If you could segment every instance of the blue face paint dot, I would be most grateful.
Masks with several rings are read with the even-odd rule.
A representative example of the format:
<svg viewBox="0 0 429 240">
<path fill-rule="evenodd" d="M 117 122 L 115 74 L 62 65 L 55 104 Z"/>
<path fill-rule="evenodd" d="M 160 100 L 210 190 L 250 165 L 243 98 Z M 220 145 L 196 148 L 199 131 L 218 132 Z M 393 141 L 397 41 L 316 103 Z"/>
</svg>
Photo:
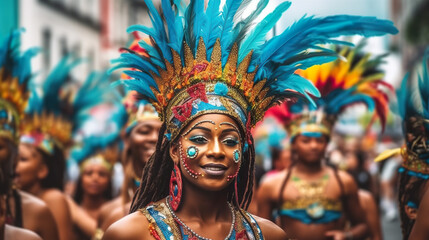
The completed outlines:
<svg viewBox="0 0 429 240">
<path fill-rule="evenodd" d="M 240 158 L 240 154 L 238 150 L 235 150 L 234 153 L 234 161 L 237 163 L 238 162 Z"/>
<path fill-rule="evenodd" d="M 188 157 L 192 158 L 196 156 L 197 152 L 196 148 L 192 146 L 187 149 L 187 153 Z"/>
</svg>

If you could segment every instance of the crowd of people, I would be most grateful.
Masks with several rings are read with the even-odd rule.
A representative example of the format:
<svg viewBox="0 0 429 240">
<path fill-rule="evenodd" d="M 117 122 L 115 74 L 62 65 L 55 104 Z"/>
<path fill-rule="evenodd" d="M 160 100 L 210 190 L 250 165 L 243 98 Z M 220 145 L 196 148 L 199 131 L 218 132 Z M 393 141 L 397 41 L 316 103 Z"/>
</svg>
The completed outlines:
<svg viewBox="0 0 429 240">
<path fill-rule="evenodd" d="M 248 1 L 226 0 L 222 8 L 219 0 L 202 1 L 193 0 L 187 5 L 179 1 L 162 0 L 160 11 L 148 0 L 146 0 L 152 27 L 137 25 L 128 27 L 136 39 L 124 48 L 107 73 L 92 72 L 85 80 L 72 79 L 70 72 L 83 61 L 70 55 L 64 57 L 43 81 L 35 82 L 30 59 L 39 52 L 38 48 L 23 50 L 19 48 L 20 28 L 1 38 L 0 55 L 0 220 L 0 240 L 21 239 L 71 240 L 78 239 L 183 239 L 195 240 L 218 239 L 383 239 L 380 214 L 389 219 L 400 218 L 403 239 L 425 239 L 429 238 L 426 203 L 429 174 L 427 127 L 429 116 L 429 49 L 417 70 L 407 74 L 397 92 L 385 81 L 381 66 L 385 55 L 375 56 L 365 48 L 365 38 L 398 33 L 392 22 L 371 17 L 340 15 L 323 17 L 305 16 L 275 36 L 265 37 L 291 4 L 284 1 L 260 21 L 255 21 L 269 2 L 260 0 L 256 9 L 248 10 Z M 401 148 L 386 147 L 381 154 L 374 148 L 382 133 L 371 127 L 379 123 L 379 129 L 385 129 L 394 95 L 397 95 L 396 109 L 402 120 L 404 143 L 396 142 Z M 345 112 L 357 105 L 364 105 L 370 120 L 359 123 L 363 130 L 358 137 L 339 132 L 335 127 Z M 363 35 L 363 41 L 353 44 L 341 36 Z M 108 74 L 114 71 L 120 73 L 121 79 L 110 84 Z"/>
</svg>

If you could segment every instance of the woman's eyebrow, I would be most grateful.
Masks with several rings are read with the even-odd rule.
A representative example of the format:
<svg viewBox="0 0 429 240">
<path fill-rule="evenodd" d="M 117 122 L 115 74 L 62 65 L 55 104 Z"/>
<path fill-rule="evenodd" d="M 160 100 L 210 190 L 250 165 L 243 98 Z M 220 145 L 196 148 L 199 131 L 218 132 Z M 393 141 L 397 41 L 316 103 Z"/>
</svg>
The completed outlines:
<svg viewBox="0 0 429 240">
<path fill-rule="evenodd" d="M 196 129 L 205 130 L 203 131 L 211 132 L 211 129 L 204 127 L 200 126 L 195 126 L 192 130 Z"/>
<path fill-rule="evenodd" d="M 238 133 L 240 133 L 239 129 L 233 124 L 229 122 L 223 122 L 219 124 L 220 126 L 225 125 L 232 126 L 230 127 L 234 128 L 234 130 Z M 225 131 L 228 130 L 227 128 Z"/>
<path fill-rule="evenodd" d="M 196 123 L 188 130 L 182 135 L 183 137 L 189 134 L 192 130 L 196 128 L 207 131 L 207 129 L 210 133 L 211 131 L 211 130 L 207 128 L 197 126 L 200 124 L 205 123 L 210 123 L 214 125 L 216 125 L 214 121 L 210 120 L 203 120 L 201 121 L 200 121 Z"/>
<path fill-rule="evenodd" d="M 238 129 L 230 128 L 229 128 L 222 131 L 222 133 L 236 132 L 238 134 L 240 133 L 236 130 Z"/>
</svg>

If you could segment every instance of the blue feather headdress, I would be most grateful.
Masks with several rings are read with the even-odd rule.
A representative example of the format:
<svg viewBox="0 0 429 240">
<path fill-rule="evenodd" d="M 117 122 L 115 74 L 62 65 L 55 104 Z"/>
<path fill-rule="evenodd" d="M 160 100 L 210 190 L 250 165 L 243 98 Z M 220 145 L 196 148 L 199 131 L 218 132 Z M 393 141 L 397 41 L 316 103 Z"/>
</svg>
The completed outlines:
<svg viewBox="0 0 429 240">
<path fill-rule="evenodd" d="M 410 73 L 406 74 L 400 88 L 397 92 L 398 100 L 399 113 L 404 122 L 403 127 L 406 143 L 401 150 L 396 149 L 397 152 L 402 154 L 403 160 L 402 166 L 398 171 L 414 176 L 425 179 L 429 179 L 429 74 L 428 70 L 429 64 L 429 48 L 427 48 L 424 57 L 421 67 L 421 71 L 411 78 Z M 391 150 L 383 154 L 377 160 L 385 160 L 388 153 L 393 154 L 395 150 Z"/>
<path fill-rule="evenodd" d="M 112 70 L 120 68 L 135 68 L 124 72 L 134 80 L 121 81 L 128 89 L 135 90 L 152 103 L 158 112 L 162 121 L 167 122 L 167 137 L 175 138 L 182 128 L 196 117 L 211 112 L 222 112 L 234 118 L 244 129 L 252 127 L 261 119 L 268 108 L 280 100 L 297 97 L 303 97 L 313 103 L 311 96 L 320 96 L 318 90 L 308 81 L 296 74 L 296 70 L 331 61 L 336 58 L 336 54 L 330 50 L 321 48 L 319 44 L 330 43 L 349 44 L 343 41 L 334 40 L 337 36 L 360 34 L 367 37 L 398 33 L 391 21 L 367 17 L 342 15 L 323 17 L 304 16 L 277 36 L 266 40 L 266 35 L 289 7 L 291 2 L 284 2 L 255 26 L 254 21 L 267 4 L 269 0 L 260 0 L 257 9 L 241 20 L 241 16 L 250 1 L 234 0 L 227 0 L 220 11 L 220 0 L 210 0 L 205 10 L 204 1 L 191 0 L 185 11 L 180 0 L 171 5 L 169 0 L 162 0 L 163 18 L 150 0 L 145 0 L 153 28 L 137 25 L 128 28 L 129 32 L 139 31 L 149 36 L 151 44 L 141 41 L 141 46 L 147 51 L 148 57 L 136 54 L 132 51 L 121 54 L 120 58 L 113 61 L 116 65 Z"/>
<path fill-rule="evenodd" d="M 20 120 L 24 115 L 25 108 L 26 108 L 29 96 L 29 82 L 32 76 L 31 67 L 31 58 L 39 52 L 39 48 L 32 48 L 22 53 L 19 50 L 19 37 L 23 30 L 23 29 L 14 31 L 3 39 L 0 40 L 0 136 L 5 137 L 17 143 L 19 139 Z"/>
<path fill-rule="evenodd" d="M 71 93 L 65 87 L 69 82 L 71 70 L 83 61 L 77 60 L 70 56 L 66 56 L 60 61 L 39 86 L 35 84 L 35 87 L 40 87 L 39 95 L 37 91 L 33 91 L 29 103 L 20 140 L 24 143 L 31 144 L 39 148 L 49 154 L 53 154 L 55 146 L 62 149 L 68 146 L 72 143 L 72 135 L 73 131 L 79 123 L 84 120 L 84 111 L 102 101 L 102 96 L 108 85 L 105 81 L 105 75 L 99 77 L 96 73 L 91 74 L 78 90 Z M 104 90 L 99 90 L 100 86 L 106 86 Z"/>
<path fill-rule="evenodd" d="M 121 130 L 125 123 L 127 118 L 127 114 L 125 109 L 120 102 L 120 98 L 110 99 L 110 103 L 108 102 L 95 106 L 89 111 L 85 121 L 81 123 L 74 134 L 75 138 L 79 143 L 72 148 L 70 152 L 69 165 L 72 161 L 80 166 L 81 171 L 91 163 L 96 163 L 105 166 L 109 171 L 112 170 L 113 165 L 118 159 L 119 154 L 117 146 L 115 144 L 119 138 Z M 100 116 L 105 114 L 106 118 L 102 116 Z"/>
</svg>

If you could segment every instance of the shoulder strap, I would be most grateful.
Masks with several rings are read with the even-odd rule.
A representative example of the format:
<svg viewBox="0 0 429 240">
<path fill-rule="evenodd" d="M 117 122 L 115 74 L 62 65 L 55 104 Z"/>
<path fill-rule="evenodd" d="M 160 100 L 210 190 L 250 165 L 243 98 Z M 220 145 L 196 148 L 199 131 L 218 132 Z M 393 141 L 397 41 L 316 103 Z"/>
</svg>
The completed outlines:
<svg viewBox="0 0 429 240">
<path fill-rule="evenodd" d="M 148 219 L 149 225 L 149 230 L 151 234 L 156 239 L 166 240 L 173 239 L 182 239 L 181 232 L 178 228 L 174 221 L 163 221 L 166 219 L 173 219 L 173 217 L 168 210 L 167 206 L 163 203 L 156 203 L 138 210 Z"/>
<path fill-rule="evenodd" d="M 280 210 L 283 202 L 283 192 L 286 186 L 286 184 L 290 177 L 294 164 L 291 164 L 285 177 L 283 182 L 282 183 L 279 193 L 278 198 L 277 205 L 277 209 Z"/>
<path fill-rule="evenodd" d="M 334 175 L 340 187 L 340 189 L 341 193 L 340 198 L 343 208 L 344 208 L 346 201 L 347 196 L 346 196 L 345 192 L 345 188 L 343 183 L 339 175 L 338 170 L 335 166 L 331 166 L 332 170 L 334 171 Z"/>
</svg>

